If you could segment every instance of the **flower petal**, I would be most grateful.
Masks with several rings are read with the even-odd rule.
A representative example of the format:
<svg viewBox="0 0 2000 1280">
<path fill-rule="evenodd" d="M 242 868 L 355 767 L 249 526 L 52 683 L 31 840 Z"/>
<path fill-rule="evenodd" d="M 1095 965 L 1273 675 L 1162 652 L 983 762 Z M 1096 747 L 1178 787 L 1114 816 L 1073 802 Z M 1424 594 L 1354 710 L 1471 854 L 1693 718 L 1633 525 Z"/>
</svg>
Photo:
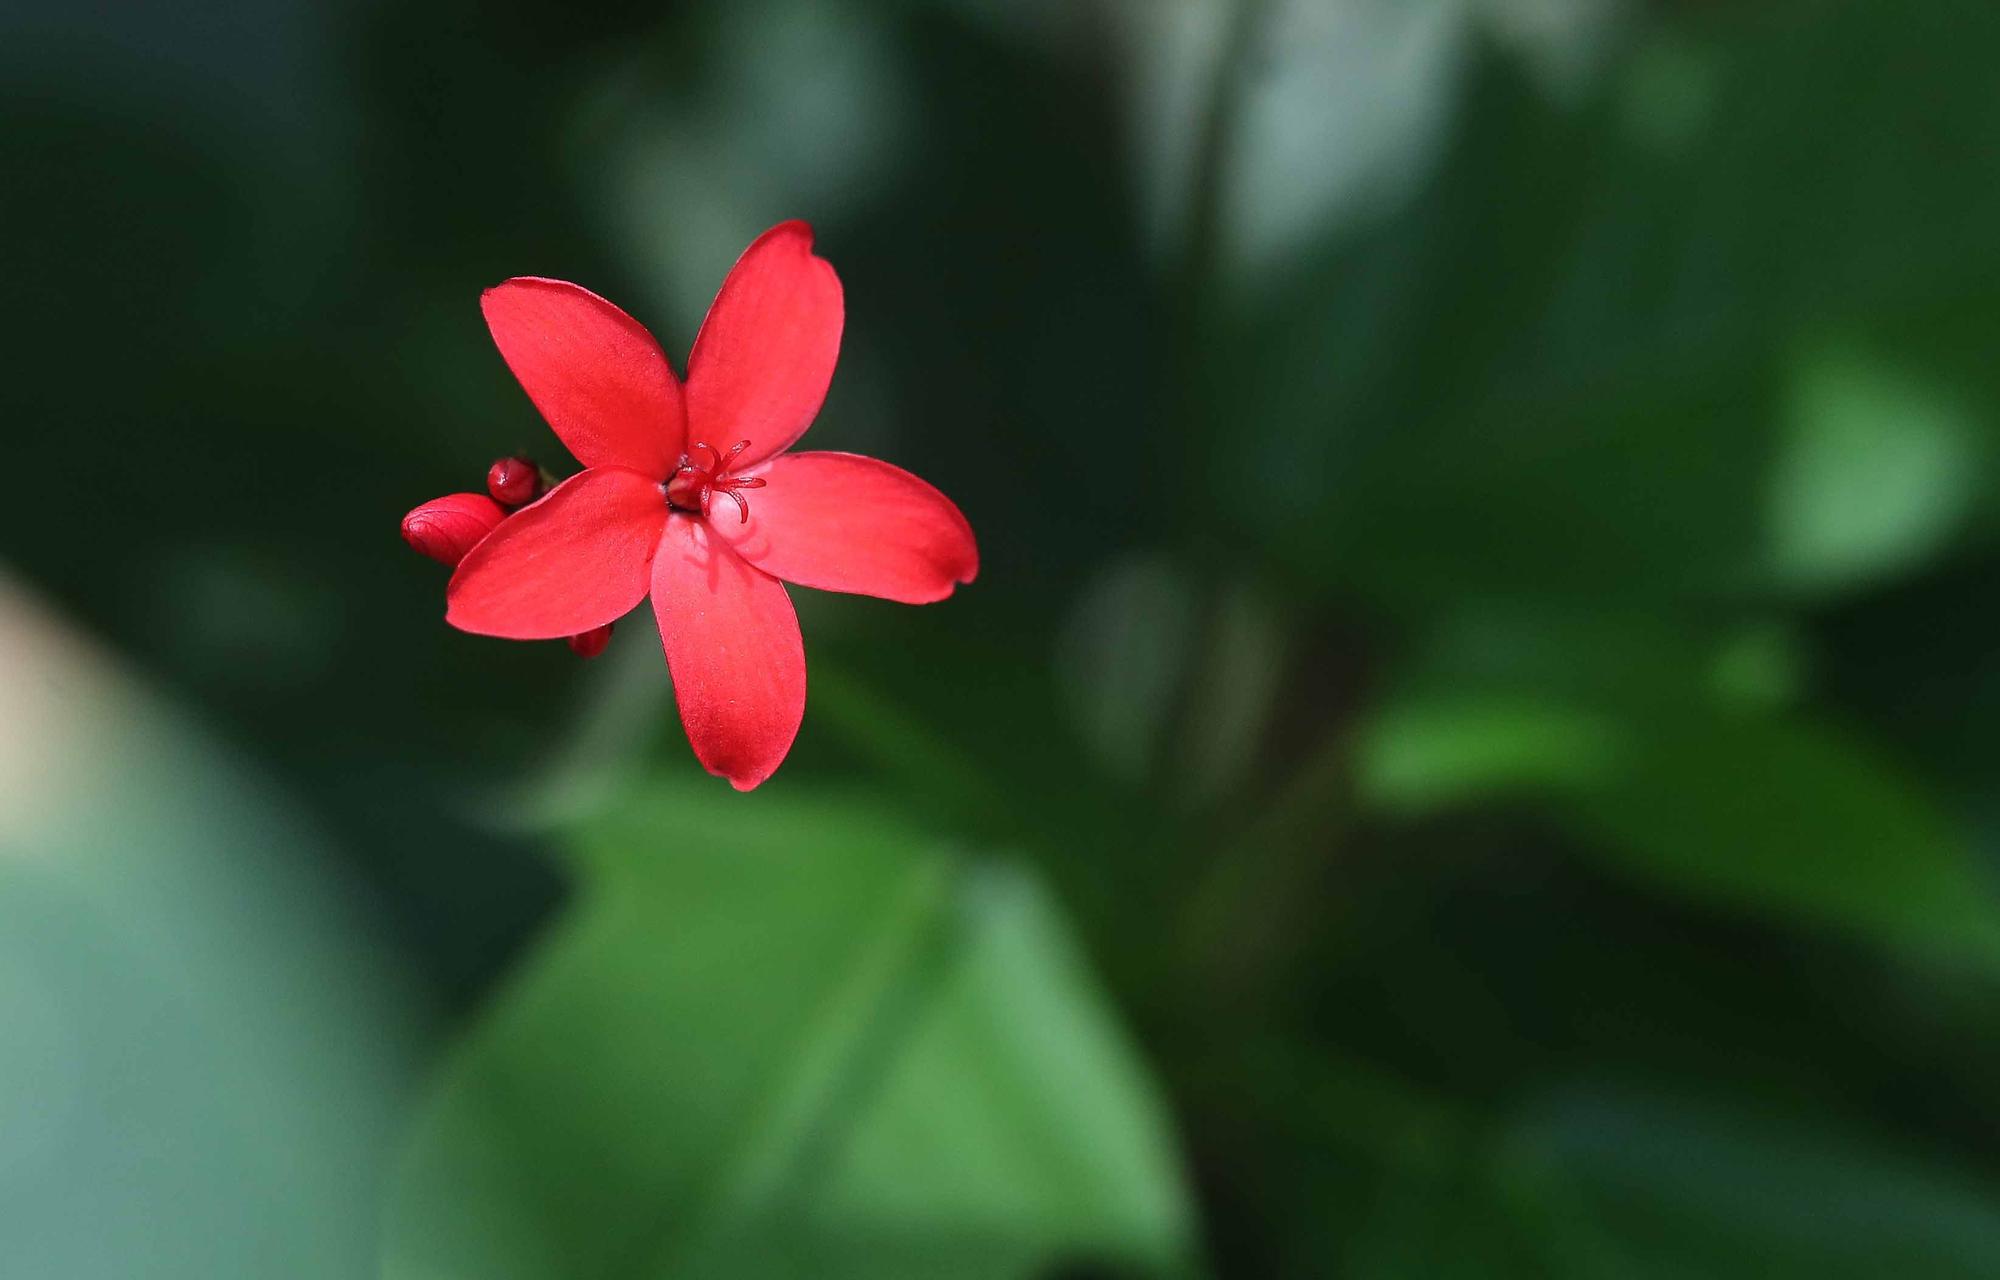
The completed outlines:
<svg viewBox="0 0 2000 1280">
<path fill-rule="evenodd" d="M 938 601 L 977 575 L 978 553 L 971 526 L 950 499 L 916 476 L 873 458 L 838 452 L 803 452 L 775 457 L 754 471 L 767 487 L 744 490 L 750 512 L 744 522 L 730 503 L 717 501 L 711 527 L 754 567 L 785 581 L 820 589 L 864 594 L 912 604 Z"/>
<path fill-rule="evenodd" d="M 681 387 L 660 345 L 642 325 L 611 303 L 578 285 L 558 280 L 519 276 L 485 291 L 480 302 L 496 346 L 534 404 L 573 455 L 584 467 L 621 466 L 664 479 L 684 448 L 685 414 Z"/>
<path fill-rule="evenodd" d="M 723 283 L 699 331 L 688 364 L 688 441 L 725 449 L 740 440 L 752 441 L 735 468 L 739 471 L 788 447 L 803 434 L 822 405 L 837 360 L 844 315 L 841 285 L 830 264 L 812 254 L 812 231 L 807 223 L 792 220 L 766 231 L 743 253 Z"/>
<path fill-rule="evenodd" d="M 782 584 L 745 563 L 695 518 L 669 518 L 653 564 L 652 598 L 682 721 L 697 758 L 710 773 L 727 778 L 737 790 L 753 789 L 779 766 L 796 736 L 804 711 L 806 675 L 802 641 L 794 611 Z"/>
<path fill-rule="evenodd" d="M 447 589 L 447 622 L 465 631 L 513 639 L 556 639 L 578 634 L 615 620 L 639 604 L 649 590 L 651 562 L 668 512 L 659 483 L 633 470 L 601 468 L 584 471 L 560 484 L 541 499 L 513 514 L 470 552 L 460 564 Z"/>
</svg>

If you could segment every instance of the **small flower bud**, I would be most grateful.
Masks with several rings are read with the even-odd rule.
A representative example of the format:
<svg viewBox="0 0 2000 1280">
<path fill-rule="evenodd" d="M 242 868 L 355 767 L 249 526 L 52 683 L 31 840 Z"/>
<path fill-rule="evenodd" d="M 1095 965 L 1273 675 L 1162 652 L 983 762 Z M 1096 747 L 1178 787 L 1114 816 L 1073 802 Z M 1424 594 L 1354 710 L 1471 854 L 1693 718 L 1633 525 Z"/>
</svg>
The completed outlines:
<svg viewBox="0 0 2000 1280">
<path fill-rule="evenodd" d="M 423 504 L 406 515 L 401 526 L 403 537 L 413 549 L 450 567 L 455 567 L 464 556 L 505 518 L 507 512 L 486 494 L 460 493 L 445 496 Z"/>
<path fill-rule="evenodd" d="M 597 628 L 569 637 L 567 642 L 572 651 L 584 659 L 594 658 L 603 652 L 607 646 L 615 624 L 608 623 Z"/>
<path fill-rule="evenodd" d="M 542 488 L 541 473 L 532 461 L 520 457 L 506 457 L 493 462 L 487 477 L 488 490 L 494 500 L 510 508 L 526 505 L 540 496 Z"/>
</svg>

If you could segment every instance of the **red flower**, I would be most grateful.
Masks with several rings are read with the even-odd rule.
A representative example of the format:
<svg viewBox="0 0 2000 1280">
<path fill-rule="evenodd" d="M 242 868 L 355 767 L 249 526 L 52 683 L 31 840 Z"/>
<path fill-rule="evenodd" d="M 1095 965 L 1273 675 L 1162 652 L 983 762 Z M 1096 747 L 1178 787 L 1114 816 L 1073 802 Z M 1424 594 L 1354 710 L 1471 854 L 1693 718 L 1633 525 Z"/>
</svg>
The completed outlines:
<svg viewBox="0 0 2000 1280">
<path fill-rule="evenodd" d="M 585 469 L 507 519 L 463 558 L 448 587 L 447 621 L 465 631 L 521 640 L 573 637 L 607 625 L 651 595 L 684 727 L 702 765 L 744 791 L 764 781 L 784 759 L 803 717 L 806 678 L 801 636 L 783 582 L 916 604 L 940 600 L 977 573 L 973 532 L 954 504 L 922 480 L 884 462 L 841 452 L 787 453 L 820 409 L 836 362 L 843 320 L 842 288 L 829 263 L 813 255 L 810 227 L 789 221 L 761 235 L 731 268 L 696 338 L 684 388 L 655 338 L 623 311 L 578 285 L 547 279 L 517 277 L 485 292 L 481 306 L 500 352 L 540 412 Z"/>
</svg>

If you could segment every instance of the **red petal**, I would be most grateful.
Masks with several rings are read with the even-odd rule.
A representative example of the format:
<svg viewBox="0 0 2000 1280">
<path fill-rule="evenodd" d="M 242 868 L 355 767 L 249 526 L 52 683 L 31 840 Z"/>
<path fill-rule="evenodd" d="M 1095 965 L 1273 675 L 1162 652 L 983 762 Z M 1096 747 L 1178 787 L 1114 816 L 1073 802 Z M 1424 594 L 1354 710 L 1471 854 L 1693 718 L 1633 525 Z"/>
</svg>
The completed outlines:
<svg viewBox="0 0 2000 1280">
<path fill-rule="evenodd" d="M 515 513 L 464 558 L 447 589 L 447 622 L 461 630 L 512 639 L 556 639 L 578 634 L 614 621 L 637 605 L 649 590 L 651 562 L 668 512 L 658 483 L 634 471 L 605 468 L 588 470 L 563 482 L 535 503 Z"/>
<path fill-rule="evenodd" d="M 956 505 L 928 483 L 901 469 L 872 458 L 837 452 L 805 452 L 775 457 L 755 471 L 768 485 L 743 491 L 751 511 L 747 522 L 738 522 L 734 508 L 718 505 L 712 527 L 747 561 L 767 574 L 803 586 L 870 595 L 906 603 L 928 603 L 949 596 L 957 583 L 973 581 L 979 564 L 973 532 Z"/>
<path fill-rule="evenodd" d="M 781 583 L 747 565 L 723 544 L 709 538 L 707 527 L 699 519 L 670 518 L 653 565 L 652 598 L 681 717 L 695 754 L 709 772 L 728 779 L 739 791 L 755 788 L 780 765 L 796 736 L 804 711 L 806 675 L 801 636 L 791 603 Z"/>
<path fill-rule="evenodd" d="M 841 285 L 830 264 L 812 254 L 812 230 L 805 222 L 780 223 L 762 235 L 739 258 L 722 285 L 697 336 L 688 364 L 688 441 L 725 449 L 745 438 L 752 442 L 734 468 L 739 471 L 788 447 L 803 434 L 822 405 L 837 359 L 844 315 Z"/>
<path fill-rule="evenodd" d="M 487 494 L 457 493 L 432 500 L 409 512 L 402 521 L 401 530 L 406 541 L 414 550 L 454 568 L 476 544 L 497 527 L 506 516 L 506 511 Z"/>
<path fill-rule="evenodd" d="M 496 345 L 527 394 L 576 459 L 587 468 L 621 465 L 664 480 L 684 448 L 685 418 L 681 387 L 662 349 L 646 329 L 616 306 L 580 286 L 557 280 L 519 276 L 485 291 L 480 303 Z"/>
</svg>

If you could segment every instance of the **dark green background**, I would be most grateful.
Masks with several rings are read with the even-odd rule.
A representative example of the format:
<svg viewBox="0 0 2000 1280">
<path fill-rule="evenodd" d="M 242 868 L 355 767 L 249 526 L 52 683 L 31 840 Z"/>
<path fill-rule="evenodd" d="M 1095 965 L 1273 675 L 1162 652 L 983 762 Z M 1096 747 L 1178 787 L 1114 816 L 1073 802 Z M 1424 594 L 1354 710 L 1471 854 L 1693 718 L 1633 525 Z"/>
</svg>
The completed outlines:
<svg viewBox="0 0 2000 1280">
<path fill-rule="evenodd" d="M 0 1209 L 0 1276 L 1983 1276 L 2000 1274 L 2000 716 L 1994 648 L 2000 439 L 2000 16 L 1990 4 L 1249 0 L 568 6 L 237 3 L 0 7 L 0 418 L 7 444 L 0 524 Z M 981 538 L 980 580 L 926 609 L 799 591 L 812 693 L 791 760 L 748 798 L 701 774 L 679 732 L 650 617 L 634 615 L 598 662 L 445 629 L 442 570 L 402 547 L 397 519 L 515 448 L 569 469 L 484 334 L 478 290 L 515 273 L 572 278 L 621 303 L 681 361 L 713 287 L 757 231 L 808 218 L 848 297 L 842 368 L 807 445 L 882 455 L 952 494 Z"/>
</svg>

